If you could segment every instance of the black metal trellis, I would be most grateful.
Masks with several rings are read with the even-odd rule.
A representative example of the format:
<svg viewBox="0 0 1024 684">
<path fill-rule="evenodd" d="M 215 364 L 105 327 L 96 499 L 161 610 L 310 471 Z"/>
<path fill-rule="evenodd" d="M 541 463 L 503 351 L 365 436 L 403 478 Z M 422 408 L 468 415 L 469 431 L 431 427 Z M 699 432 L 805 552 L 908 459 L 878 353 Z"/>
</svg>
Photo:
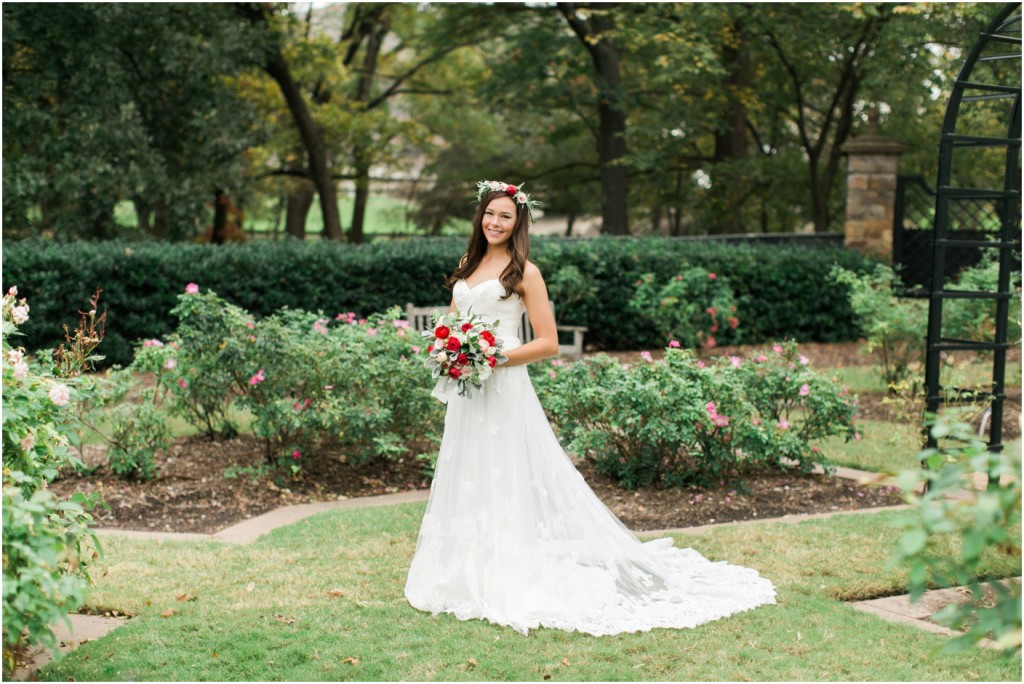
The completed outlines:
<svg viewBox="0 0 1024 684">
<path fill-rule="evenodd" d="M 912 298 L 928 298 L 932 276 L 932 258 L 936 193 L 921 175 L 898 175 L 894 208 L 892 265 L 898 270 L 902 286 L 898 296 Z M 978 240 L 992 239 L 997 237 L 1000 218 L 998 208 L 991 200 L 976 199 L 952 204 L 946 231 L 955 231 L 957 237 Z M 946 253 L 943 277 L 944 282 L 955 279 L 961 271 L 979 263 L 983 257 L 983 247 L 963 247 Z M 1021 262 L 1017 254 L 1011 265 L 1014 270 L 1020 270 Z"/>
<path fill-rule="evenodd" d="M 988 447 L 991 452 L 1002 452 L 1002 427 L 1009 304 L 1011 296 L 1011 270 L 1015 252 L 1021 251 L 1021 93 L 1020 72 L 1021 50 L 1021 4 L 1013 2 L 1003 7 L 982 33 L 970 51 L 953 86 L 942 127 L 936 195 L 928 328 L 926 358 L 927 411 L 936 413 L 941 403 L 964 403 L 992 400 Z M 998 249 L 998 283 L 997 292 L 944 290 L 946 256 L 964 248 Z M 992 392 L 961 390 L 945 396 L 940 383 L 941 353 L 952 350 L 993 351 Z M 944 337 L 942 333 L 943 304 L 954 299 L 994 300 L 996 307 L 995 340 L 982 342 Z M 1003 183 L 999 188 L 957 187 L 954 176 L 955 153 L 979 148 L 1005 151 Z M 950 224 L 957 204 L 978 201 L 994 202 L 999 216 L 999 229 L 993 240 L 960 235 Z M 1006 102 L 1009 116 L 1005 135 L 976 135 L 969 129 L 975 119 L 964 115 L 965 106 L 988 101 Z M 927 446 L 936 447 L 936 440 L 929 433 Z M 1007 66 L 1001 73 L 997 67 Z"/>
</svg>

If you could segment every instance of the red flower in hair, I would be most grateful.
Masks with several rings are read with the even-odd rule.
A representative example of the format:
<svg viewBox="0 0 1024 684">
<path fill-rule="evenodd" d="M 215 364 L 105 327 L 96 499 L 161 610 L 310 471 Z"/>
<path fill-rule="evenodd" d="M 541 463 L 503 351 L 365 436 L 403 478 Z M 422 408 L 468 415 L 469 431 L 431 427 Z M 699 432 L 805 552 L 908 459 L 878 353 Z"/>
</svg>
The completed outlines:
<svg viewBox="0 0 1024 684">
<path fill-rule="evenodd" d="M 517 187 L 512 185 L 508 185 L 506 189 L 506 193 L 511 196 L 514 196 L 518 191 Z"/>
</svg>

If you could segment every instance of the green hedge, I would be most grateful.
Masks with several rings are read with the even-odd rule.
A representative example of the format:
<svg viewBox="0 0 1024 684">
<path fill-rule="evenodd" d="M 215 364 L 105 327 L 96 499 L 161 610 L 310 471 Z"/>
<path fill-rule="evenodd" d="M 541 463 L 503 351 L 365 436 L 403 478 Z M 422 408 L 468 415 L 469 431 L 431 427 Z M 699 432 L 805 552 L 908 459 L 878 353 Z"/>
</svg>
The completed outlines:
<svg viewBox="0 0 1024 684">
<path fill-rule="evenodd" d="M 351 310 L 362 316 L 410 301 L 419 305 L 447 304 L 451 294 L 442 286 L 465 247 L 465 238 L 415 239 L 356 246 L 326 242 L 259 242 L 220 246 L 181 244 L 109 242 L 55 243 L 35 240 L 9 244 L 4 251 L 4 289 L 16 284 L 31 306 L 31 318 L 23 328 L 28 349 L 53 348 L 63 340 L 62 325 L 75 323 L 66 313 L 86 306 L 95 288 L 102 288 L 101 304 L 108 312 L 107 339 L 100 348 L 110 362 L 130 363 L 132 340 L 168 334 L 175 326 L 168 313 L 189 281 L 261 316 L 286 306 L 335 314 Z M 666 280 L 686 264 L 700 265 L 728 279 L 737 294 L 741 341 L 750 344 L 785 338 L 801 341 L 846 341 L 858 335 L 846 291 L 828 283 L 827 275 L 833 263 L 861 273 L 874 262 L 854 252 L 835 248 L 729 244 L 653 238 L 585 239 L 533 238 L 531 257 L 548 277 L 566 265 L 574 265 L 593 282 L 596 294 L 560 310 L 560 322 L 589 326 L 586 342 L 602 349 L 655 348 L 666 344 L 627 308 L 638 276 L 649 271 Z"/>
</svg>

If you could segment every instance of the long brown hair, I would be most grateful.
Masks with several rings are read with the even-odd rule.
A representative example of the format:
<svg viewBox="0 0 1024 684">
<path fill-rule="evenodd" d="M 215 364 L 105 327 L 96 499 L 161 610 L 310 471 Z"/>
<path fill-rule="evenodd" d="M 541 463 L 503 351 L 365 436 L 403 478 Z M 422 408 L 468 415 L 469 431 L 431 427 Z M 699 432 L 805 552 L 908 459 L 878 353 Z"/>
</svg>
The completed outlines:
<svg viewBox="0 0 1024 684">
<path fill-rule="evenodd" d="M 516 209 L 516 220 L 507 247 L 511 261 L 498 277 L 505 289 L 505 294 L 502 299 L 510 297 L 514 291 L 522 296 L 521 283 L 529 254 L 529 211 L 524 205 L 514 202 Z M 446 279 L 445 286 L 450 290 L 458 280 L 468 278 L 480 264 L 486 252 L 488 246 L 483 234 L 482 224 L 484 213 L 489 204 L 498 197 L 510 197 L 505 191 L 492 191 L 483 195 L 475 213 L 472 224 L 473 228 L 467 250 L 453 274 Z"/>
</svg>

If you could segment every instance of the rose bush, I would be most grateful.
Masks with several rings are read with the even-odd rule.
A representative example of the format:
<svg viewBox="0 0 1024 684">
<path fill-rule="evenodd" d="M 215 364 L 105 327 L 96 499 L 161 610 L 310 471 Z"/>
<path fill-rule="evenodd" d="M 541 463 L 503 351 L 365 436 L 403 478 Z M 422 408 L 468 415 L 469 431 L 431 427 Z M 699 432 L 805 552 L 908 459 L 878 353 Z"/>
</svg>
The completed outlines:
<svg viewBox="0 0 1024 684">
<path fill-rule="evenodd" d="M 604 354 L 560 368 L 534 371 L 533 378 L 548 410 L 571 450 L 594 461 L 596 467 L 629 489 L 653 483 L 705 486 L 727 480 L 741 485 L 744 473 L 759 467 L 787 468 L 795 465 L 806 471 L 825 460 L 818 441 L 829 435 L 845 434 L 848 439 L 858 436 L 853 421 L 856 400 L 843 387 L 814 373 L 800 358 L 796 346 L 790 343 L 746 358 L 730 357 L 706 364 L 684 349 L 667 348 L 664 361 L 654 362 L 648 354 L 628 369 Z"/>
<path fill-rule="evenodd" d="M 421 450 L 440 429 L 444 408 L 429 395 L 432 385 L 414 357 L 420 350 L 418 336 L 411 334 L 397 307 L 362 320 L 350 312 L 329 318 L 322 313 L 286 309 L 260 320 L 196 285 L 181 295 L 172 313 L 180 319 L 177 329 L 164 340 L 149 340 L 138 346 L 128 373 L 155 378 L 153 387 L 138 394 L 134 409 L 135 461 L 145 463 L 148 451 L 162 443 L 164 435 L 146 428 L 149 414 L 138 407 L 166 406 L 212 437 L 236 434 L 238 427 L 229 420 L 230 408 L 251 412 L 253 432 L 264 440 L 267 461 L 285 475 L 296 476 L 311 458 L 333 457 L 357 464 L 375 457 L 396 457 Z"/>
<path fill-rule="evenodd" d="M 630 303 L 631 310 L 651 325 L 663 339 L 676 339 L 686 348 L 713 347 L 722 343 L 732 343 L 738 340 L 736 331 L 739 325 L 735 296 L 726 279 L 701 267 L 695 266 L 684 270 L 662 283 L 651 273 L 643 274 L 635 284 L 636 289 Z"/>
<path fill-rule="evenodd" d="M 73 402 L 88 394 L 88 387 L 81 385 L 79 374 L 97 358 L 90 354 L 102 338 L 103 316 L 96 316 L 94 296 L 92 311 L 82 315 L 79 327 L 66 335 L 67 346 L 61 346 L 51 365 L 29 359 L 23 349 L 13 348 L 9 339 L 20 334 L 17 328 L 28 320 L 30 308 L 24 299 L 17 301 L 17 288 L 11 288 L 2 300 L 3 413 L 3 647 L 5 675 L 13 670 L 30 645 L 41 644 L 60 657 L 52 626 L 59 621 L 68 622 L 67 614 L 84 604 L 90 565 L 98 556 L 100 545 L 88 526 L 92 519 L 88 511 L 98 500 L 77 494 L 69 500 L 59 500 L 46 487 L 64 467 L 81 466 L 68 447 L 77 436 L 71 413 Z"/>
</svg>

